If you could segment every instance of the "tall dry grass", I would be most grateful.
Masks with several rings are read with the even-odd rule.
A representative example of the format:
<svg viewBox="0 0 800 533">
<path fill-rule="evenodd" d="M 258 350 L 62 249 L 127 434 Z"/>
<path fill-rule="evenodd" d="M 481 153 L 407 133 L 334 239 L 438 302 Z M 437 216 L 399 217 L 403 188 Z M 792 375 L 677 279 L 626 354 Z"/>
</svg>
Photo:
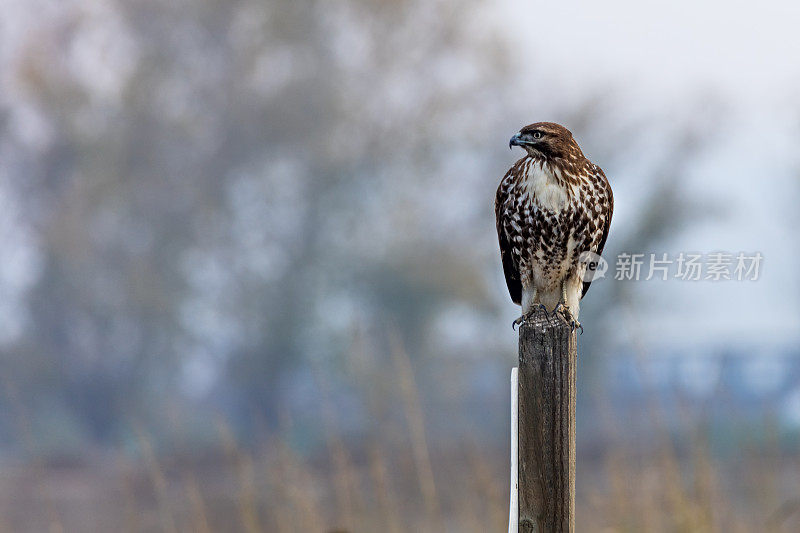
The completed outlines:
<svg viewBox="0 0 800 533">
<path fill-rule="evenodd" d="M 225 419 L 208 417 L 218 433 L 219 447 L 201 454 L 187 452 L 188 446 L 173 450 L 157 447 L 146 428 L 134 425 L 136 454 L 97 457 L 65 467 L 38 460 L 7 463 L 0 477 L 0 531 L 80 531 L 247 532 L 380 532 L 505 531 L 508 499 L 508 435 L 498 435 L 494 441 L 430 442 L 428 423 L 415 365 L 397 338 L 392 340 L 387 358 L 393 379 L 388 383 L 370 379 L 354 380 L 372 419 L 367 435 L 351 436 L 341 430 L 346 413 L 338 410 L 328 374 L 319 366 L 314 371 L 325 445 L 313 451 L 299 449 L 293 437 L 295 421 L 285 412 L 279 430 L 268 433 L 257 445 L 243 445 Z M 611 443 L 598 451 L 578 456 L 577 531 L 630 532 L 703 532 L 800 531 L 800 455 L 780 445 L 774 425 L 764 423 L 752 445 L 718 454 L 704 426 L 687 417 L 683 425 L 691 430 L 677 435 L 667 429 L 658 400 L 654 397 L 637 420 L 618 418 L 607 403 L 601 410 Z M 348 364 L 355 377 L 374 375 L 364 344 L 355 344 Z M 21 440 L 31 440 L 23 405 L 17 405 Z M 646 439 L 632 437 L 631 427 L 650 428 Z M 390 416 L 393 408 L 403 416 Z M 13 386 L 5 389 L 13 398 Z"/>
</svg>

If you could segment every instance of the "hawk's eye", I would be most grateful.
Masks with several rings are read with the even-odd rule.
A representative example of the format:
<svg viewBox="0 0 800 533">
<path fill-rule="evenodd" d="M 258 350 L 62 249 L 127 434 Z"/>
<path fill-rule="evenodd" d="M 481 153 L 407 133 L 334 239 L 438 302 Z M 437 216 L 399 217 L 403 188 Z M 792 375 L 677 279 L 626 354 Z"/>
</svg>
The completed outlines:
<svg viewBox="0 0 800 533">
<path fill-rule="evenodd" d="M 541 139 L 542 135 L 542 133 L 538 131 L 536 132 L 534 132 L 532 136 L 534 140 L 535 139 Z"/>
</svg>

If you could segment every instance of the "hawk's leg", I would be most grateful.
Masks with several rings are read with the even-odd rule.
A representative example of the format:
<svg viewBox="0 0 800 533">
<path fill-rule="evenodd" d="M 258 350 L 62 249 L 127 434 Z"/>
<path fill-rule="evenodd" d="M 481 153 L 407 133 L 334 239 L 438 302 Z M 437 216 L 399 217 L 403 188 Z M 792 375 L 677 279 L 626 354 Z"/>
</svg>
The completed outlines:
<svg viewBox="0 0 800 533">
<path fill-rule="evenodd" d="M 553 312 L 553 315 L 560 311 L 565 320 L 571 325 L 572 331 L 579 329 L 582 335 L 583 331 L 581 323 L 574 318 L 568 305 L 567 304 L 567 296 L 566 279 L 562 281 L 561 288 L 561 298 Z"/>
<path fill-rule="evenodd" d="M 531 291 L 529 299 L 526 294 L 523 296 L 522 309 L 522 315 L 512 322 L 512 329 L 514 329 L 525 322 L 526 317 L 533 315 L 538 309 L 546 313 L 548 312 L 546 306 L 541 303 L 536 304 L 537 295 L 537 291 L 535 288 Z"/>
<path fill-rule="evenodd" d="M 537 312 L 541 312 L 545 314 L 545 315 L 549 314 L 546 306 L 542 303 L 538 303 L 528 314 L 524 314 L 516 319 L 512 323 L 512 329 L 516 329 L 516 327 L 524 323 L 526 318 L 527 317 L 532 315 Z"/>
</svg>

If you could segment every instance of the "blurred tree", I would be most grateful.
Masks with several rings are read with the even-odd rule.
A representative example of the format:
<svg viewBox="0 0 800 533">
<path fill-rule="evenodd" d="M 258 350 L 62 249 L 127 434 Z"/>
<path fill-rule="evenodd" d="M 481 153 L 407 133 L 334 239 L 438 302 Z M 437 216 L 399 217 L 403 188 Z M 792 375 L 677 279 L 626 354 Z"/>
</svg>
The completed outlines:
<svg viewBox="0 0 800 533">
<path fill-rule="evenodd" d="M 452 147 L 464 150 L 479 141 L 469 109 L 485 104 L 504 68 L 496 38 L 476 23 L 482 2 L 372 2 L 357 0 L 329 3 L 206 1 L 193 2 L 102 2 L 90 7 L 75 1 L 42 13 L 34 35 L 17 38 L 17 55 L 5 59 L 12 72 L 16 93 L 5 99 L 4 143 L 16 156 L 5 168 L 25 211 L 42 267 L 27 300 L 28 328 L 7 351 L 11 379 L 25 383 L 26 400 L 48 398 L 68 405 L 78 426 L 97 439 L 108 440 L 132 419 L 160 417 L 160 406 L 184 393 L 204 394 L 227 372 L 229 399 L 273 422 L 280 405 L 280 386 L 287 370 L 309 356 L 333 357 L 342 346 L 334 340 L 349 330 L 339 311 L 363 304 L 400 318 L 406 332 L 419 330 L 440 295 L 458 288 L 430 290 L 444 277 L 398 263 L 398 257 L 412 262 L 437 249 L 440 238 L 423 238 L 432 212 L 424 200 Z M 444 249 L 432 263 L 480 280 L 476 266 Z"/>
</svg>

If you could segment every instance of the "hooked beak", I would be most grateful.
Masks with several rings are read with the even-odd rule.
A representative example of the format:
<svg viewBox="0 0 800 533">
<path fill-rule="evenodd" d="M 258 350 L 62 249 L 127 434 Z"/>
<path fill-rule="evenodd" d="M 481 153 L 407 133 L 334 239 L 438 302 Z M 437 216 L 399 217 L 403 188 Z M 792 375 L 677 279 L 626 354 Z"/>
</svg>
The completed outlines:
<svg viewBox="0 0 800 533">
<path fill-rule="evenodd" d="M 509 141 L 509 149 L 512 149 L 514 145 L 515 146 L 521 146 L 525 143 L 521 140 L 521 135 L 522 134 L 518 133 L 511 137 Z"/>
</svg>

